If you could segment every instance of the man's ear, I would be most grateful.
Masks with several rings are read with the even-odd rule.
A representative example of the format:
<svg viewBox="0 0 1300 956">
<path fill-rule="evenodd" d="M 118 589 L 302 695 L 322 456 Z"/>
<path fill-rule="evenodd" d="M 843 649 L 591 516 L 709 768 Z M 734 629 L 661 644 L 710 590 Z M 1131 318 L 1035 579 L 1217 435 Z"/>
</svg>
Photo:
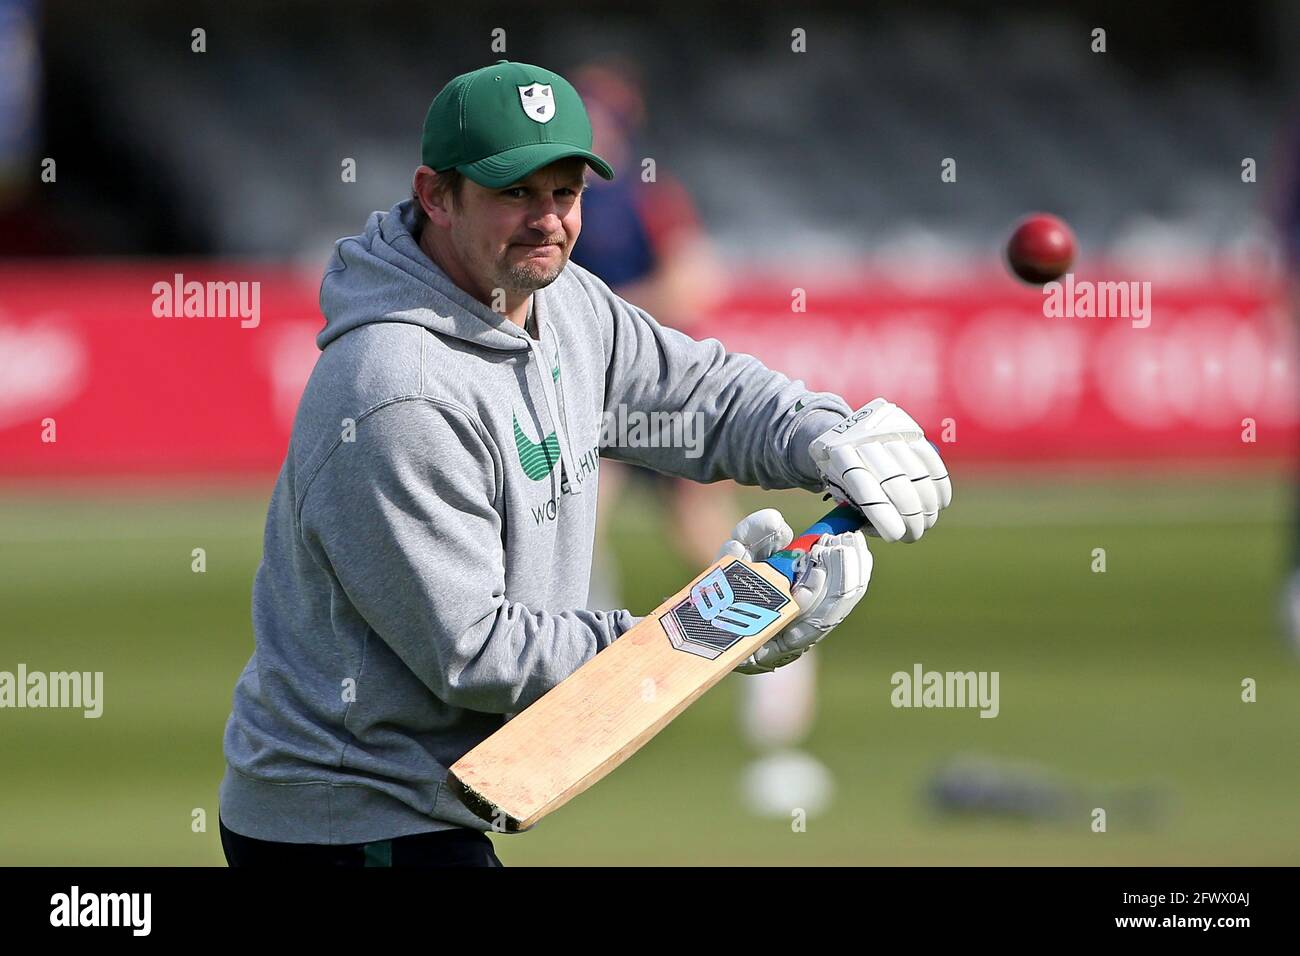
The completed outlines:
<svg viewBox="0 0 1300 956">
<path fill-rule="evenodd" d="M 441 226 L 447 226 L 450 222 L 449 210 L 445 206 L 450 202 L 450 196 L 444 194 L 440 196 L 435 188 L 438 174 L 430 167 L 421 165 L 414 173 L 412 188 L 413 193 L 429 220 Z"/>
</svg>

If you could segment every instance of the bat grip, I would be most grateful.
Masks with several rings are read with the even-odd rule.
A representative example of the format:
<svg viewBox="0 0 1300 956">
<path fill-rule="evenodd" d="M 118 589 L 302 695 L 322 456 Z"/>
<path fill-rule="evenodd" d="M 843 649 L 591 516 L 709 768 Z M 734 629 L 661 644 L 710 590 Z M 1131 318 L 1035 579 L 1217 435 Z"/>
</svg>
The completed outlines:
<svg viewBox="0 0 1300 956">
<path fill-rule="evenodd" d="M 825 515 L 794 540 L 784 549 L 774 554 L 765 561 L 785 576 L 792 586 L 802 569 L 807 553 L 823 534 L 839 534 L 860 529 L 866 522 L 865 516 L 852 505 L 840 505 Z"/>
</svg>

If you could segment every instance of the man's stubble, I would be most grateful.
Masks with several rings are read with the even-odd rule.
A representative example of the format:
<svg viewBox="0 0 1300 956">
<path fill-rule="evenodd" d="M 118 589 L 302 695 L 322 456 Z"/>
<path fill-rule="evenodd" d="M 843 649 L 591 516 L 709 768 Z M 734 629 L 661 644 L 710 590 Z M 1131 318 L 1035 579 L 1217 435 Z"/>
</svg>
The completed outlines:
<svg viewBox="0 0 1300 956">
<path fill-rule="evenodd" d="M 550 285 L 555 281 L 568 263 L 567 250 L 562 246 L 560 260 L 556 266 L 542 269 L 525 261 L 508 261 L 516 246 L 507 246 L 502 257 L 491 263 L 492 289 L 500 288 L 510 293 L 527 295 Z M 473 261 L 466 253 L 470 252 L 462 234 L 454 234 L 456 243 L 462 249 L 462 261 Z"/>
</svg>

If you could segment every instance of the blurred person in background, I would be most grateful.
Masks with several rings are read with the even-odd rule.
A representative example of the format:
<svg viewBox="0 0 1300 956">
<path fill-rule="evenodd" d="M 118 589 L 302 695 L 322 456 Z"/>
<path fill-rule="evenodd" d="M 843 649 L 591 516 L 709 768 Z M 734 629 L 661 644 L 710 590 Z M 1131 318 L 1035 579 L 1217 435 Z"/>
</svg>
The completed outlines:
<svg viewBox="0 0 1300 956">
<path fill-rule="evenodd" d="M 571 260 L 602 278 L 616 294 L 646 310 L 663 324 L 691 334 L 720 298 L 726 280 L 699 223 L 693 203 L 681 183 L 657 167 L 654 181 L 643 181 L 638 136 L 646 115 L 637 68 L 629 61 L 612 58 L 583 65 L 575 73 L 574 84 L 587 107 L 593 130 L 593 149 L 626 174 L 611 181 L 592 179 L 583 195 L 583 243 L 575 247 Z M 591 596 L 592 607 L 620 607 L 619 580 L 615 560 L 604 536 L 626 482 L 639 481 L 661 498 L 671 517 L 673 539 L 681 543 L 683 559 L 695 567 L 713 562 L 718 541 L 725 540 L 734 520 L 730 482 L 695 483 L 611 461 L 601 466 L 596 553 Z"/>
<path fill-rule="evenodd" d="M 627 57 L 611 56 L 589 61 L 574 72 L 574 85 L 586 105 L 593 128 L 593 149 L 626 174 L 611 181 L 595 178 L 583 195 L 583 242 L 574 249 L 572 260 L 602 278 L 616 294 L 646 310 L 662 323 L 698 338 L 702 321 L 718 306 L 727 282 L 686 188 L 657 162 L 649 182 L 643 164 L 650 152 L 640 140 L 647 115 L 640 67 Z M 792 806 L 802 806 L 811 815 L 827 804 L 831 788 L 830 773 L 819 761 L 798 749 L 811 730 L 815 708 L 816 670 L 812 654 L 806 654 L 796 662 L 741 686 L 740 723 L 748 744 L 763 755 L 744 774 L 743 792 L 752 811 L 765 815 L 786 816 Z M 629 481 L 641 484 L 661 501 L 669 519 L 670 540 L 679 544 L 682 559 L 692 568 L 708 565 L 718 558 L 717 545 L 740 516 L 730 481 L 700 484 L 609 460 L 602 462 L 590 607 L 623 607 L 616 556 L 608 540 L 610 521 Z"/>
</svg>

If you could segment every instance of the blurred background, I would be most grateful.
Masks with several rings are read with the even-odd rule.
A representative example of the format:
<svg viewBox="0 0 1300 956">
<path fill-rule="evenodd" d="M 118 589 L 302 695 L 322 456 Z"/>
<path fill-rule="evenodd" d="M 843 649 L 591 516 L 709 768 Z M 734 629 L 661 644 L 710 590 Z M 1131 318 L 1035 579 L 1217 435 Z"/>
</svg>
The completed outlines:
<svg viewBox="0 0 1300 956">
<path fill-rule="evenodd" d="M 1300 690 L 1294 460 L 1298 438 L 1295 272 L 1300 268 L 1300 6 L 1281 0 L 1198 11 L 1183 3 L 1096 3 L 1060 13 L 1039 2 L 804 3 L 660 3 L 654 8 L 574 2 L 560 10 L 481 1 L 465 12 L 409 2 L 78 2 L 0 1 L 0 669 L 104 671 L 104 712 L 0 710 L 0 864 L 221 864 L 216 796 L 231 689 L 253 646 L 248 606 L 265 511 L 302 387 L 316 358 L 319 277 L 333 242 L 408 195 L 427 103 L 453 75 L 505 58 L 546 65 L 578 84 L 619 176 L 613 192 L 595 187 L 575 258 L 660 318 L 860 404 L 882 393 L 918 417 L 952 469 L 956 494 L 938 529 L 915 547 L 878 545 L 871 595 L 794 677 L 729 678 L 614 774 L 526 835 L 494 838 L 506 864 L 1300 864 Z M 603 538 L 593 596 L 644 613 L 678 588 L 741 515 L 775 504 L 797 528 L 825 509 L 816 496 L 645 480 L 602 465 Z M 1152 321 L 1043 318 L 1041 292 L 1010 277 L 1000 257 L 1013 223 L 1035 209 L 1063 216 L 1080 237 L 1077 279 L 1151 282 Z M 893 708 L 891 674 L 923 668 L 1000 673 L 1000 714 Z M 184 279 L 260 282 L 260 319 L 155 317 L 153 285 Z M 1109 809 L 1106 833 L 1091 830 L 1093 807 Z M 807 311 L 791 312 L 792 289 L 806 291 Z"/>
</svg>

